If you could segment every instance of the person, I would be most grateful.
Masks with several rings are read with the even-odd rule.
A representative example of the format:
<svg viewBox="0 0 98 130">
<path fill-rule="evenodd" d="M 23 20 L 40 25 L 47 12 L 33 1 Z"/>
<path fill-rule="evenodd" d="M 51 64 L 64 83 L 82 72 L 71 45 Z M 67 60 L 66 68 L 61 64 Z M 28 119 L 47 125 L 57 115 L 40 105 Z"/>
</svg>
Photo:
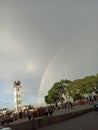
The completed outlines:
<svg viewBox="0 0 98 130">
<path fill-rule="evenodd" d="M 89 105 L 93 105 L 93 101 L 91 96 L 89 94 Z"/>
<path fill-rule="evenodd" d="M 49 107 L 46 107 L 45 110 L 45 115 L 48 116 L 48 111 L 49 113 L 48 108 Z"/>
<path fill-rule="evenodd" d="M 73 107 L 73 105 L 71 101 L 70 100 L 70 105 L 72 109 Z"/>
<path fill-rule="evenodd" d="M 97 99 L 95 95 L 93 97 L 94 102 L 95 101 L 97 100 Z"/>
<path fill-rule="evenodd" d="M 54 110 L 53 106 L 50 106 L 48 112 L 49 110 L 49 115 L 52 116 L 53 114 L 53 110 L 54 112 L 53 108 Z"/>
<path fill-rule="evenodd" d="M 29 110 L 27 116 L 30 121 L 31 119 L 31 114 Z"/>
<path fill-rule="evenodd" d="M 22 111 L 20 111 L 19 114 L 19 118 L 22 119 L 23 115 L 22 116 Z"/>
</svg>

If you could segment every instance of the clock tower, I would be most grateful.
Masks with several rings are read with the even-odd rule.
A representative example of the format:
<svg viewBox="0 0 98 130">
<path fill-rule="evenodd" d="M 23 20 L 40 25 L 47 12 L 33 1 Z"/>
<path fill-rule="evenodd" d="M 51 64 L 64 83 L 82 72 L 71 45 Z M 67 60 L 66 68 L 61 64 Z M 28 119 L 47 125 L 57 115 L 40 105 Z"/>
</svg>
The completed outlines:
<svg viewBox="0 0 98 130">
<path fill-rule="evenodd" d="M 22 104 L 21 101 L 21 82 L 19 81 L 16 82 L 15 80 L 14 85 L 14 108 L 15 112 L 17 112 L 21 111 Z"/>
</svg>

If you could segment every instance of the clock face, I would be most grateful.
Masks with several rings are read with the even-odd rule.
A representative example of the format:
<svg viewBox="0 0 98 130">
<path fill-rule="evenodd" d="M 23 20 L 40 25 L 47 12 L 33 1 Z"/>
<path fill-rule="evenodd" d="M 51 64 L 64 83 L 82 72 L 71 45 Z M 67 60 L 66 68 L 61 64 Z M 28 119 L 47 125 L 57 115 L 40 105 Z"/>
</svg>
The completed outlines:
<svg viewBox="0 0 98 130">
<path fill-rule="evenodd" d="M 20 81 L 18 81 L 16 82 L 15 80 L 14 85 L 15 86 L 19 86 L 21 84 Z"/>
</svg>

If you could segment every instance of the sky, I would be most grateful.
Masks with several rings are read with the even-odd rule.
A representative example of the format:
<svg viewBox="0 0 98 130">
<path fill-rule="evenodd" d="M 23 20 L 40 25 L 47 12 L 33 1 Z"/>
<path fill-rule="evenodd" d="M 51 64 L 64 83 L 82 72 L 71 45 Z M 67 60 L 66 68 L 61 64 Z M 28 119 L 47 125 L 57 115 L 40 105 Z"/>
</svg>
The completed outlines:
<svg viewBox="0 0 98 130">
<path fill-rule="evenodd" d="M 0 96 L 0 107 L 13 107 L 14 102 L 14 89 L 13 91 L 14 81 L 20 80 L 22 88 L 22 104 L 27 104 L 40 105 L 44 103 L 44 96 L 46 96 L 48 91 L 53 85 L 54 83 L 63 79 L 75 80 L 76 79 L 83 78 L 88 75 L 96 75 L 98 72 L 98 57 L 97 59 L 98 53 L 98 0 L 0 0 Z"/>
</svg>

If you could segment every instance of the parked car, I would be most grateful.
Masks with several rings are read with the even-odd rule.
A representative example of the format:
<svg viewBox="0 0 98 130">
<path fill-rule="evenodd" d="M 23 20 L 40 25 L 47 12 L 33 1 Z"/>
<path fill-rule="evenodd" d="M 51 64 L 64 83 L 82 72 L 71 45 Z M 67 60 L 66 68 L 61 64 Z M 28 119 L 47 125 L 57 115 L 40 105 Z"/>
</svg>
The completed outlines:
<svg viewBox="0 0 98 130">
<path fill-rule="evenodd" d="M 0 125 L 0 130 L 13 130 L 9 127 L 5 127 Z"/>
</svg>

